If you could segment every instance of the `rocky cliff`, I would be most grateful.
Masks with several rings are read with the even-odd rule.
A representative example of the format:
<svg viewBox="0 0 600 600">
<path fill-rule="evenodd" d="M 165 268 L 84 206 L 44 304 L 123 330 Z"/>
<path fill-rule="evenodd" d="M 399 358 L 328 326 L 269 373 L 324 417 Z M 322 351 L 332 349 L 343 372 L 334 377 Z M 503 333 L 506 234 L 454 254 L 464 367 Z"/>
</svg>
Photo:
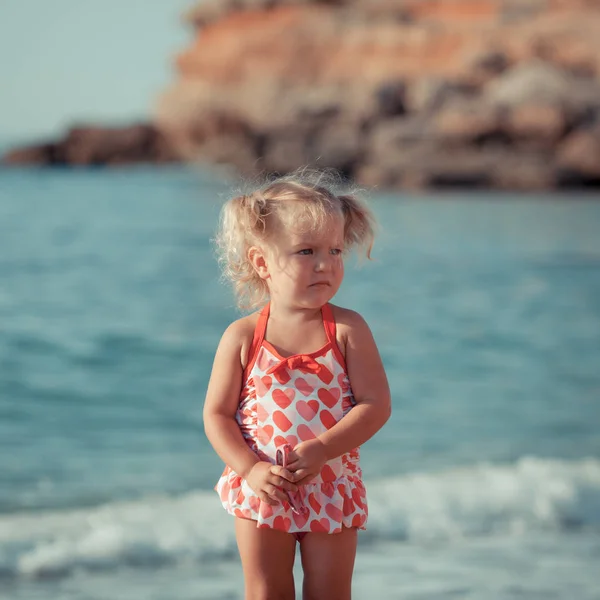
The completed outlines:
<svg viewBox="0 0 600 600">
<path fill-rule="evenodd" d="M 193 43 L 176 58 L 177 81 L 157 100 L 155 126 L 176 157 L 230 165 L 245 174 L 288 171 L 305 164 L 337 168 L 364 184 L 408 188 L 454 186 L 533 189 L 579 186 L 600 187 L 600 0 L 204 0 L 185 17 L 196 33 Z"/>
</svg>

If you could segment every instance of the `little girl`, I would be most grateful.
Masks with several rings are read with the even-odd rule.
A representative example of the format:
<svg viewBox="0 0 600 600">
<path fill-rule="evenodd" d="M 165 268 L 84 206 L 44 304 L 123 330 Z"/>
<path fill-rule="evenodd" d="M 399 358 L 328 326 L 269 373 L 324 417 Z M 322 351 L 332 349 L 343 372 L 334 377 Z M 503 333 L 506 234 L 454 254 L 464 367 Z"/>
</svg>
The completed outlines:
<svg viewBox="0 0 600 600">
<path fill-rule="evenodd" d="M 232 323 L 223 334 L 215 357 L 203 412 L 206 435 L 226 467 L 216 487 L 225 510 L 235 516 L 236 536 L 244 574 L 247 599 L 295 599 L 293 572 L 296 540 L 300 543 L 304 599 L 349 600 L 359 529 L 365 529 L 367 514 L 366 493 L 359 464 L 359 446 L 373 436 L 391 415 L 390 393 L 382 362 L 370 329 L 358 313 L 329 303 L 340 287 L 344 273 L 343 257 L 351 247 L 363 247 L 369 257 L 373 238 L 372 215 L 355 196 L 336 194 L 321 181 L 288 175 L 257 191 L 231 199 L 223 208 L 217 241 L 226 276 L 233 281 L 241 307 L 262 309 Z"/>
</svg>

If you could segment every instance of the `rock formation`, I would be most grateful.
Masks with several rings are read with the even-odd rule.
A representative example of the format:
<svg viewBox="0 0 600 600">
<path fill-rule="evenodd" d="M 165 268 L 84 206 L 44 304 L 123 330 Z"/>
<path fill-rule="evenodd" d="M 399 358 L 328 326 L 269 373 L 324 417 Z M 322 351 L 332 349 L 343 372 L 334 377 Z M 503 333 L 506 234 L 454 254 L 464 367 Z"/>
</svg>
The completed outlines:
<svg viewBox="0 0 600 600">
<path fill-rule="evenodd" d="M 185 17 L 197 32 L 194 42 L 176 58 L 177 80 L 158 100 L 155 113 L 156 132 L 170 149 L 165 153 L 192 161 L 230 165 L 242 173 L 285 172 L 306 164 L 337 168 L 360 183 L 385 187 L 417 188 L 458 186 L 509 189 L 544 189 L 600 186 L 600 0 L 204 0 Z"/>
<path fill-rule="evenodd" d="M 159 163 L 176 161 L 180 159 L 165 136 L 153 124 L 138 124 L 125 127 L 103 127 L 92 125 L 83 125 L 71 128 L 64 138 L 56 142 L 49 142 L 9 151 L 3 159 L 3 163 L 11 165 L 92 166 L 104 165 L 109 166 L 125 165 L 143 162 Z"/>
</svg>

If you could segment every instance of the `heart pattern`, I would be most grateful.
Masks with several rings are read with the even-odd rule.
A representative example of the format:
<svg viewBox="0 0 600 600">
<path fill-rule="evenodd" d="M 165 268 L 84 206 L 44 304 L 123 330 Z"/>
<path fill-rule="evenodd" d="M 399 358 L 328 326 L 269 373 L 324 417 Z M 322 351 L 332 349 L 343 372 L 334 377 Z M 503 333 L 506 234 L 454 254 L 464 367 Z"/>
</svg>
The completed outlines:
<svg viewBox="0 0 600 600">
<path fill-rule="evenodd" d="M 285 409 L 291 404 L 293 400 L 295 395 L 295 391 L 289 388 L 284 390 L 278 389 L 274 389 L 272 395 L 273 400 L 281 409 Z"/>
<path fill-rule="evenodd" d="M 264 397 L 268 392 L 271 387 L 272 382 L 272 378 L 268 375 L 263 377 L 257 377 L 254 382 L 255 383 L 256 393 L 258 397 Z"/>
<path fill-rule="evenodd" d="M 320 352 L 309 355 L 310 359 L 301 370 L 275 354 L 272 346 L 260 345 L 255 354 L 256 358 L 243 384 L 236 419 L 246 443 L 261 459 L 275 463 L 277 449 L 289 444 L 293 449 L 300 443 L 316 438 L 334 426 L 355 404 L 347 374 L 338 359 L 330 341 Z M 257 526 L 293 533 L 302 532 L 339 533 L 344 527 L 365 528 L 368 513 L 366 497 L 357 448 L 339 457 L 327 462 L 315 478 L 300 487 L 294 499 L 301 499 L 300 506 L 295 511 L 288 501 L 272 505 L 261 501 L 246 481 L 234 472 L 230 467 L 226 467 L 215 488 L 225 509 L 234 516 L 257 521 Z M 325 323 L 327 318 L 324 306 L 323 313 Z M 266 319 L 263 324 L 258 326 L 266 327 Z"/>
<path fill-rule="evenodd" d="M 305 397 L 310 395 L 314 391 L 314 387 L 309 384 L 303 377 L 296 378 L 294 383 L 297 390 L 301 392 Z"/>
<path fill-rule="evenodd" d="M 307 402 L 301 400 L 296 403 L 296 407 L 299 414 L 307 421 L 311 421 L 317 414 L 319 410 L 319 403 L 315 400 L 311 400 Z"/>
<path fill-rule="evenodd" d="M 321 401 L 329 408 L 333 408 L 338 402 L 341 395 L 341 391 L 340 388 L 334 388 L 331 390 L 324 388 L 320 388 L 318 392 L 318 396 Z"/>
</svg>

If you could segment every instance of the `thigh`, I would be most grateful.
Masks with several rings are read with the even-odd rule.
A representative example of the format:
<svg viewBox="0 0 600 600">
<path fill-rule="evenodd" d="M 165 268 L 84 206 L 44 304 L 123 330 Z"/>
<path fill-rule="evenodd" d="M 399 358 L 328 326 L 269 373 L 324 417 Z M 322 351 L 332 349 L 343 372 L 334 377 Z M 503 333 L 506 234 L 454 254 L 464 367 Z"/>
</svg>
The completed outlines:
<svg viewBox="0 0 600 600">
<path fill-rule="evenodd" d="M 303 600 L 349 600 L 351 596 L 351 583 L 357 547 L 357 530 L 353 528 L 343 528 L 341 533 L 337 534 L 317 533 L 307 533 L 300 545 L 304 576 L 303 595 Z"/>
<path fill-rule="evenodd" d="M 295 592 L 293 575 L 296 541 L 293 535 L 281 531 L 264 528 L 257 528 L 256 521 L 239 518 L 235 518 L 236 524 L 236 537 L 241 559 L 245 583 L 245 600 L 294 600 Z"/>
</svg>

